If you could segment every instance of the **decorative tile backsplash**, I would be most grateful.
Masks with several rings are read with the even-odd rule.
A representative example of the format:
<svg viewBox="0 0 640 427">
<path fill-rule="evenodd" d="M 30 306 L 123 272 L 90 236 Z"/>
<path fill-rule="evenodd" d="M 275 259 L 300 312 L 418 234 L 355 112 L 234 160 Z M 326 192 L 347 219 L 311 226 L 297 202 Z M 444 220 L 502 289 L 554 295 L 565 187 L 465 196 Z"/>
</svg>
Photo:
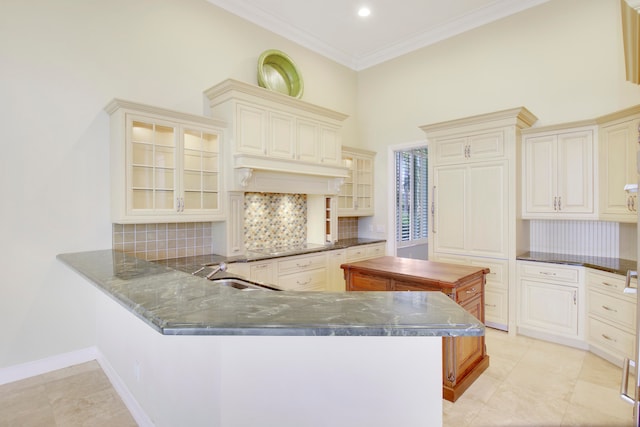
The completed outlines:
<svg viewBox="0 0 640 427">
<path fill-rule="evenodd" d="M 342 217 L 338 219 L 338 239 L 349 239 L 358 237 L 358 217 Z"/>
<path fill-rule="evenodd" d="M 256 193 L 245 193 L 244 204 L 244 228 L 245 248 L 250 249 L 265 247 L 294 246 L 306 243 L 307 237 L 307 196 L 302 194 Z"/>
<path fill-rule="evenodd" d="M 169 259 L 187 256 L 202 255 L 211 253 L 212 241 L 212 228 L 210 222 L 201 222 L 197 223 L 172 223 L 150 224 L 112 224 L 112 249 L 128 253 L 142 259 L 149 260 Z"/>
</svg>

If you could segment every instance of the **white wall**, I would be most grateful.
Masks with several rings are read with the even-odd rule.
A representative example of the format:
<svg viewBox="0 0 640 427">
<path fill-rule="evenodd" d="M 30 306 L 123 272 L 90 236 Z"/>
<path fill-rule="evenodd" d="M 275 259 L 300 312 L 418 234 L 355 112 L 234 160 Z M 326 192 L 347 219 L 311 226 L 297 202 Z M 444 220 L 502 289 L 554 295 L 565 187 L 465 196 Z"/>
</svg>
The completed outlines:
<svg viewBox="0 0 640 427">
<path fill-rule="evenodd" d="M 539 6 L 361 72 L 358 76 L 358 127 L 362 144 L 377 152 L 376 171 L 384 171 L 387 167 L 387 146 L 426 138 L 418 126 L 521 106 L 526 107 L 539 118 L 538 126 L 592 118 L 640 103 L 640 88 L 625 81 L 619 0 L 552 0 Z M 376 173 L 376 217 L 360 222 L 360 232 L 371 237 L 392 236 L 392 229 L 382 233 L 369 232 L 387 224 L 387 173 Z"/>
<path fill-rule="evenodd" d="M 203 0 L 1 0 L 0 5 L 0 115 L 2 150 L 0 157 L 0 207 L 0 267 L 3 275 L 0 286 L 0 368 L 11 366 L 86 347 L 95 344 L 94 296 L 86 281 L 54 259 L 57 253 L 111 248 L 111 225 L 109 217 L 108 138 L 108 118 L 102 107 L 115 97 L 202 115 L 204 90 L 229 77 L 256 84 L 257 57 L 269 47 L 284 50 L 296 61 L 306 82 L 304 100 L 355 116 L 356 73 L 222 11 Z M 347 143 L 355 134 L 355 117 L 346 120 Z"/>
</svg>

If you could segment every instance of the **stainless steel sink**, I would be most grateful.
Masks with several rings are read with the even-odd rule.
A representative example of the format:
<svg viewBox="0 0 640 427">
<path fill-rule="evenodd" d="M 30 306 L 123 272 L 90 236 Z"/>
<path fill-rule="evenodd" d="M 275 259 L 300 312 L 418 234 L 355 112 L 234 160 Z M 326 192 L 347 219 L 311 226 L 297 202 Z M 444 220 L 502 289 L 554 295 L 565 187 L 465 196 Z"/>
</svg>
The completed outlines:
<svg viewBox="0 0 640 427">
<path fill-rule="evenodd" d="M 276 290 L 270 288 L 266 286 L 263 286 L 240 279 L 234 278 L 223 278 L 219 279 L 214 279 L 210 281 L 223 286 L 231 287 L 240 290 L 245 291 L 262 290 L 266 291 L 271 290 Z"/>
</svg>

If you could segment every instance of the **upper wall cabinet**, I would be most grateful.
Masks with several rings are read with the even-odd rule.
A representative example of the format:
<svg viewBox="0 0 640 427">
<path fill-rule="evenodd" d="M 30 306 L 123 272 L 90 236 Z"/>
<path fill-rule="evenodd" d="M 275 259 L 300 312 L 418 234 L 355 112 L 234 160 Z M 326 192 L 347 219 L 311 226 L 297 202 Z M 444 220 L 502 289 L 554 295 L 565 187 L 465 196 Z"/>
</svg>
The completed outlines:
<svg viewBox="0 0 640 427">
<path fill-rule="evenodd" d="M 221 146 L 224 123 L 205 117 L 186 114 L 115 99 L 105 109 L 111 117 L 111 216 L 114 223 L 182 222 L 197 221 L 211 221 L 224 219 L 220 192 L 221 170 Z"/>
<path fill-rule="evenodd" d="M 361 216 L 369 216 L 374 214 L 373 196 L 374 164 L 375 152 L 366 150 L 348 147 L 343 147 L 342 154 L 343 165 L 349 169 L 349 176 L 345 179 L 338 195 L 338 216 L 346 217 Z"/>
<path fill-rule="evenodd" d="M 462 162 L 481 161 L 488 159 L 505 158 L 505 148 L 504 133 L 501 131 L 495 131 L 483 132 L 481 131 L 476 134 L 434 138 L 433 145 L 435 152 L 435 161 L 438 165 L 449 164 L 458 164 Z"/>
<path fill-rule="evenodd" d="M 528 219 L 536 218 L 579 219 L 597 219 L 597 212 L 594 202 L 594 172 L 595 168 L 594 147 L 597 130 L 596 126 L 584 123 L 555 127 L 523 130 L 522 196 L 523 200 L 523 208 L 522 217 Z"/>
<path fill-rule="evenodd" d="M 230 147 L 229 166 L 238 171 L 270 171 L 339 178 L 348 177 L 348 171 L 341 165 L 341 127 L 346 115 L 317 106 L 283 94 L 234 80 L 226 80 L 207 90 L 205 94 L 209 101 L 210 112 L 213 117 L 218 117 L 228 122 L 230 129 Z M 247 179 L 230 176 L 228 189 L 241 191 Z"/>
<path fill-rule="evenodd" d="M 625 185 L 637 183 L 636 160 L 638 145 L 640 118 L 640 106 L 636 106 L 598 119 L 599 126 L 599 171 L 600 175 L 599 184 L 600 216 L 601 220 L 637 223 L 637 212 L 638 208 L 637 193 L 628 192 L 624 190 Z"/>
</svg>

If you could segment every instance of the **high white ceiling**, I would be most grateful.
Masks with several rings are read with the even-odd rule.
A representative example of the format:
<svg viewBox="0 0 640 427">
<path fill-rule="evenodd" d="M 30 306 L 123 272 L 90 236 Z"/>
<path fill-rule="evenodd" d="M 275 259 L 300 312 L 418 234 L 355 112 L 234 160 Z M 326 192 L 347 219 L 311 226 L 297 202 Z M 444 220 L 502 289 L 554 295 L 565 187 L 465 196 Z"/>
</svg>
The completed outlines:
<svg viewBox="0 0 640 427">
<path fill-rule="evenodd" d="M 549 0 L 207 0 L 215 5 L 355 70 L 361 70 L 488 23 L 543 3 Z M 358 17 L 357 12 L 361 6 L 369 7 L 372 14 L 367 18 Z"/>
</svg>

